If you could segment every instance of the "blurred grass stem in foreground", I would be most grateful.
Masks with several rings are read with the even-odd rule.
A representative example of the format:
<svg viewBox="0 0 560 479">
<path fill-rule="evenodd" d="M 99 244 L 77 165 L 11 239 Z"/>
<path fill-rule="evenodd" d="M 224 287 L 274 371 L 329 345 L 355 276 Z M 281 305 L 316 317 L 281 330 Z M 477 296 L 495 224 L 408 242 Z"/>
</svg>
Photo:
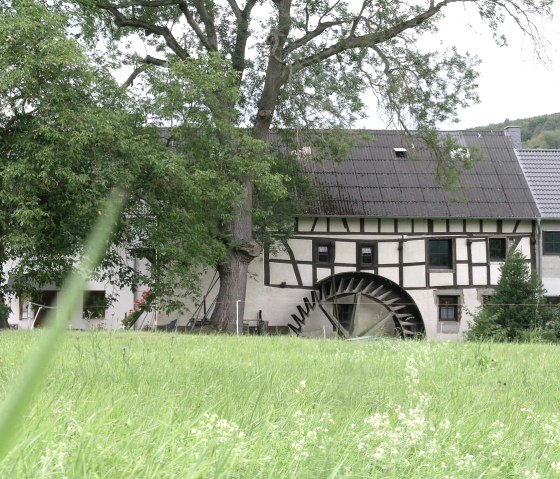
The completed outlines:
<svg viewBox="0 0 560 479">
<path fill-rule="evenodd" d="M 84 253 L 79 265 L 65 281 L 55 309 L 51 310 L 47 319 L 48 326 L 36 350 L 31 353 L 21 376 L 15 382 L 0 409 L 0 460 L 2 460 L 9 450 L 15 443 L 13 439 L 19 424 L 45 378 L 50 364 L 62 340 L 70 320 L 82 297 L 85 284 L 102 259 L 115 224 L 124 204 L 126 196 L 123 191 L 116 189 L 105 204 L 84 248 Z"/>
</svg>

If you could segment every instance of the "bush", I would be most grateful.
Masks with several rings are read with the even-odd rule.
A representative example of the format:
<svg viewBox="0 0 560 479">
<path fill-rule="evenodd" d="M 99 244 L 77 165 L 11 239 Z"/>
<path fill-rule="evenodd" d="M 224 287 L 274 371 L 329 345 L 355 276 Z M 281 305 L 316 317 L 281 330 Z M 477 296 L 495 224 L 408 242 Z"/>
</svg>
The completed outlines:
<svg viewBox="0 0 560 479">
<path fill-rule="evenodd" d="M 545 290 L 540 279 L 535 273 L 530 271 L 529 265 L 523 254 L 517 250 L 510 250 L 500 270 L 501 276 L 495 290 L 495 294 L 489 297 L 485 303 L 476 313 L 471 328 L 467 334 L 467 340 L 517 341 L 530 342 L 542 340 L 557 341 L 560 337 L 560 329 L 558 317 L 555 310 L 548 305 L 545 296 Z"/>
</svg>

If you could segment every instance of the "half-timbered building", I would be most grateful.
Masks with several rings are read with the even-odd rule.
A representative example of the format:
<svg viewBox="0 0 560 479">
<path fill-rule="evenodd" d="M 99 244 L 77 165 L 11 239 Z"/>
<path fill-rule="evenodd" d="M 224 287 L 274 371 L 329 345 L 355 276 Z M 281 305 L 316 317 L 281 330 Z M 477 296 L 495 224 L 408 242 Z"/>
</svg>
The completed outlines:
<svg viewBox="0 0 560 479">
<path fill-rule="evenodd" d="M 519 248 L 533 265 L 535 261 L 535 227 L 538 211 L 516 156 L 510 134 L 519 134 L 518 130 L 503 132 L 442 132 L 440 137 L 451 136 L 460 149 L 476 150 L 482 159 L 460 175 L 459 187 L 445 190 L 438 181 L 438 158 L 422 140 L 396 131 L 371 131 L 366 141 L 362 132 L 347 160 L 317 162 L 299 155 L 303 170 L 319 189 L 319 194 L 306 213 L 295 219 L 295 234 L 280 251 L 267 251 L 251 264 L 243 321 L 249 322 L 261 319 L 273 327 L 286 327 L 301 336 L 330 336 L 339 334 L 347 338 L 396 334 L 408 337 L 424 335 L 430 338 L 460 339 L 469 325 L 470 315 L 492 291 L 499 278 L 499 269 L 509 248 Z M 205 308 L 211 308 L 211 291 L 205 299 Z"/>
</svg>

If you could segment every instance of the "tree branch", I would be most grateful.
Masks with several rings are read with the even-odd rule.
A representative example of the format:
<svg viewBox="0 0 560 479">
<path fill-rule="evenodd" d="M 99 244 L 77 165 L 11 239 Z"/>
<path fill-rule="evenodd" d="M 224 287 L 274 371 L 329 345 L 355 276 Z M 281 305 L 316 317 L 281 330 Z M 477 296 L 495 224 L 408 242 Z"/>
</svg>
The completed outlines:
<svg viewBox="0 0 560 479">
<path fill-rule="evenodd" d="M 177 3 L 185 18 L 188 24 L 194 32 L 199 39 L 202 44 L 207 51 L 214 51 L 214 50 L 208 38 L 201 29 L 195 20 L 185 1 L 181 0 Z"/>
<path fill-rule="evenodd" d="M 251 12 L 258 0 L 248 0 L 243 10 L 239 12 L 239 8 L 235 0 L 228 0 L 236 16 L 237 23 L 236 40 L 231 56 L 233 69 L 241 74 L 238 77 L 238 83 L 240 83 L 242 79 L 242 74 L 245 68 L 246 47 L 249 36 L 249 21 Z M 235 12 L 237 8 L 238 13 Z"/>
<path fill-rule="evenodd" d="M 329 22 L 319 23 L 316 28 L 312 31 L 307 32 L 305 35 L 297 39 L 292 42 L 288 43 L 284 50 L 285 54 L 287 54 L 306 44 L 310 41 L 322 34 L 325 30 L 331 27 L 341 25 L 347 22 L 344 21 L 331 21 Z"/>
<path fill-rule="evenodd" d="M 113 16 L 115 24 L 118 28 L 132 27 L 142 29 L 150 33 L 163 37 L 167 46 L 182 60 L 189 58 L 189 55 L 187 51 L 181 47 L 169 29 L 169 28 L 149 23 L 136 18 L 127 18 L 115 5 L 101 2 L 96 2 L 97 7 L 107 11 Z"/>
<path fill-rule="evenodd" d="M 136 68 L 122 85 L 125 89 L 131 86 L 136 78 L 144 71 L 145 71 L 148 65 L 150 64 L 158 66 L 167 66 L 167 61 L 153 57 L 149 55 L 141 60 L 142 65 L 140 65 Z"/>
<path fill-rule="evenodd" d="M 206 7 L 204 0 L 193 0 L 196 10 L 202 21 L 204 23 L 206 35 L 208 42 L 211 51 L 218 51 L 218 42 L 216 28 L 215 30 L 213 11 L 211 10 L 209 11 Z"/>
<path fill-rule="evenodd" d="M 417 27 L 430 18 L 439 13 L 442 8 L 451 3 L 459 2 L 463 0 L 444 0 L 436 4 L 432 3 L 427 10 L 411 18 L 382 31 L 370 33 L 358 36 L 349 36 L 342 39 L 336 43 L 314 54 L 296 61 L 292 66 L 292 71 L 296 72 L 325 60 L 341 52 L 357 48 L 364 48 L 373 46 L 382 43 L 395 37 L 407 30 Z"/>
</svg>

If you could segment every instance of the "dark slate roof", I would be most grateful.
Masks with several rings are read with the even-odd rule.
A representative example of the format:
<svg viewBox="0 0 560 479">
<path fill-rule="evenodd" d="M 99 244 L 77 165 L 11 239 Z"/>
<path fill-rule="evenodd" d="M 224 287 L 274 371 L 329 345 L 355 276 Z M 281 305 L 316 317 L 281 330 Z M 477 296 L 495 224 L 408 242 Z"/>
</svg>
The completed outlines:
<svg viewBox="0 0 560 479">
<path fill-rule="evenodd" d="M 542 218 L 560 218 L 560 150 L 548 150 L 528 149 L 526 150 L 517 150 L 517 155 L 522 168 L 541 214 Z"/>
<path fill-rule="evenodd" d="M 477 147 L 484 158 L 477 162 L 472 170 L 464 171 L 459 181 L 461 187 L 445 192 L 435 179 L 436 157 L 418 136 L 408 135 L 401 131 L 352 131 L 356 138 L 356 144 L 347 161 L 339 163 L 329 160 L 318 162 L 308 159 L 300 159 L 303 171 L 311 176 L 313 183 L 321 187 L 319 197 L 307 211 L 308 215 L 408 218 L 515 218 L 522 219 L 536 218 L 539 212 L 515 154 L 510 138 L 502 132 L 440 132 L 439 135 L 450 135 L 460 144 L 467 147 Z M 408 158 L 399 158 L 395 156 L 394 148 L 407 148 Z M 363 140 L 364 133 L 371 139 Z"/>
</svg>

